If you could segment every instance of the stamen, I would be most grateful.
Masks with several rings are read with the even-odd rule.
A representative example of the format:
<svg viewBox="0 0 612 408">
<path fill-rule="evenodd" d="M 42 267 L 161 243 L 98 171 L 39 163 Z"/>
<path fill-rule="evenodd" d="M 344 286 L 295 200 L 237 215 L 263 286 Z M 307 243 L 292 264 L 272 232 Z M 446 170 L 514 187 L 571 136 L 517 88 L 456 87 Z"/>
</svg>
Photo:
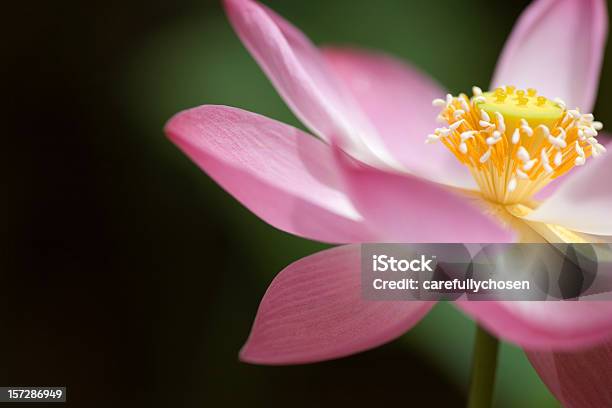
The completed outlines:
<svg viewBox="0 0 612 408">
<path fill-rule="evenodd" d="M 455 122 L 449 126 L 450 130 L 453 131 L 457 129 L 464 121 L 466 120 L 462 119 Z"/>
<path fill-rule="evenodd" d="M 578 141 L 576 141 L 575 148 L 575 149 L 577 153 L 580 157 L 585 157 L 585 153 L 583 148 L 580 145 Z"/>
<path fill-rule="evenodd" d="M 482 120 L 486 122 L 491 122 L 490 117 L 486 111 L 485 110 L 481 110 L 480 112 Z"/>
<path fill-rule="evenodd" d="M 431 134 L 427 136 L 426 144 L 427 143 L 433 143 L 439 141 L 440 137 L 440 136 L 435 134 Z"/>
<path fill-rule="evenodd" d="M 490 147 L 486 152 L 486 153 L 481 156 L 479 160 L 481 162 L 479 163 L 484 163 L 488 161 L 491 156 L 492 152 L 492 150 Z"/>
<path fill-rule="evenodd" d="M 530 156 L 527 150 L 522 146 L 521 145 L 518 149 L 517 154 L 518 158 L 522 161 L 524 162 L 528 162 L 530 160 Z"/>
<path fill-rule="evenodd" d="M 607 150 L 595 138 L 604 126 L 589 113 L 583 114 L 577 109 L 567 110 L 565 102 L 559 99 L 551 100 L 538 94 L 535 89 L 522 90 L 510 85 L 498 88 L 492 92 L 484 92 L 476 86 L 472 88 L 472 98 L 462 94 L 457 97 L 446 95 L 445 99 L 434 99 L 433 105 L 442 109 L 439 117 L 446 122 L 446 127 L 435 129 L 434 133 L 427 136 L 426 143 L 441 142 L 469 169 L 485 198 L 498 203 L 514 204 L 526 201 L 552 180 L 566 173 L 576 166 L 584 165 L 590 156 L 598 157 Z"/>
<path fill-rule="evenodd" d="M 550 165 L 548 154 L 547 155 L 546 149 L 542 149 L 541 153 L 541 157 L 544 169 L 548 175 L 554 172 L 553 168 Z"/>
<path fill-rule="evenodd" d="M 514 176 L 510 181 L 507 187 L 508 191 L 510 192 L 514 192 L 516 189 L 518 183 L 516 178 Z"/>
<path fill-rule="evenodd" d="M 517 176 L 521 179 L 525 180 L 529 178 L 529 177 L 526 173 L 519 169 L 517 169 L 516 172 Z"/>
<path fill-rule="evenodd" d="M 538 161 L 538 159 L 532 159 L 528 161 L 523 165 L 523 170 L 526 171 L 530 171 Z"/>
<path fill-rule="evenodd" d="M 486 139 L 486 143 L 491 146 L 501 141 L 501 138 L 497 138 L 492 136 Z"/>
<path fill-rule="evenodd" d="M 514 131 L 512 138 L 512 144 L 518 144 L 520 140 L 520 132 L 518 128 L 517 127 Z"/>
<path fill-rule="evenodd" d="M 555 98 L 554 101 L 561 109 L 565 109 L 566 107 L 566 103 L 560 98 Z"/>
<path fill-rule="evenodd" d="M 529 137 L 533 136 L 533 129 L 530 127 L 525 119 L 521 119 L 521 130 L 529 136 Z"/>
<path fill-rule="evenodd" d="M 555 154 L 555 157 L 553 162 L 556 167 L 558 167 L 561 165 L 562 159 L 563 154 L 560 151 Z"/>
</svg>

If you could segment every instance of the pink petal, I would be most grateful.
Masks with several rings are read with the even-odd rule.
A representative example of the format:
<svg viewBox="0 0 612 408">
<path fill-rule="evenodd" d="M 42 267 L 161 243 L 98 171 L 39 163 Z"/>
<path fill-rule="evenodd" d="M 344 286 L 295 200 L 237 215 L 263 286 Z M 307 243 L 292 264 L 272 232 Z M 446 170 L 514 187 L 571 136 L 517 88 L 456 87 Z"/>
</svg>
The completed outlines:
<svg viewBox="0 0 612 408">
<path fill-rule="evenodd" d="M 579 107 L 584 111 L 591 111 L 595 101 L 607 33 L 608 18 L 605 0 L 535 0 L 526 10 L 518 21 L 499 59 L 493 82 L 494 87 L 502 85 L 515 85 L 522 88 L 535 88 L 542 94 L 551 98 L 559 97 L 566 101 L 570 107 Z"/>
<path fill-rule="evenodd" d="M 482 207 L 478 207 L 476 200 L 465 195 L 460 195 L 437 184 L 409 175 L 395 174 L 381 171 L 358 162 L 337 151 L 338 162 L 346 185 L 346 190 L 357 209 L 382 236 L 386 242 L 426 243 L 443 242 L 474 243 L 513 242 L 514 232 L 505 229 L 496 221 L 485 215 Z"/>
<path fill-rule="evenodd" d="M 259 115 L 234 108 L 219 106 L 203 106 L 178 113 L 167 123 L 165 130 L 172 141 L 218 183 L 244 205 L 264 220 L 277 228 L 303 237 L 330 242 L 356 242 L 375 239 L 364 226 L 360 217 L 343 192 L 335 172 L 334 158 L 331 149 L 321 141 L 294 128 Z"/>
<path fill-rule="evenodd" d="M 353 245 L 333 248 L 302 259 L 288 266 L 276 277 L 268 289 L 260 305 L 249 339 L 239 354 L 242 361 L 259 364 L 292 364 L 309 363 L 342 357 L 379 346 L 396 338 L 414 326 L 433 306 L 434 302 L 398 301 L 366 301 L 362 299 L 360 267 L 360 245 Z"/>
<path fill-rule="evenodd" d="M 545 302 L 529 301 L 508 301 L 504 302 L 480 301 L 457 301 L 456 305 L 497 336 L 531 350 L 569 350 L 591 346 L 612 337 L 612 302 L 602 301 L 549 301 Z"/>
<path fill-rule="evenodd" d="M 541 201 L 545 200 L 552 196 L 566 181 L 570 180 L 575 177 L 584 169 L 589 167 L 591 163 L 587 163 L 589 164 L 585 166 L 577 166 L 568 174 L 564 176 L 556 178 L 548 185 L 535 195 L 534 199 Z M 600 143 L 606 147 L 607 151 L 612 152 L 612 138 L 609 134 L 604 132 L 600 132 L 598 138 Z"/>
<path fill-rule="evenodd" d="M 354 49 L 339 49 L 329 48 L 323 50 L 327 61 L 350 92 L 370 121 L 376 128 L 388 150 L 409 172 L 442 183 L 460 187 L 476 189 L 476 184 L 466 167 L 460 164 L 449 151 L 442 146 L 423 143 L 426 136 L 439 126 L 435 121 L 440 109 L 432 106 L 433 99 L 443 97 L 447 92 L 425 74 L 401 61 L 383 54 Z"/>
<path fill-rule="evenodd" d="M 610 151 L 600 157 L 589 159 L 586 165 L 575 174 L 568 176 L 567 180 L 536 210 L 524 218 L 528 220 L 561 225 L 574 231 L 597 235 L 612 235 L 612 184 L 607 180 L 612 174 L 612 155 Z"/>
<path fill-rule="evenodd" d="M 385 149 L 372 126 L 361 113 L 327 66 L 320 52 L 300 31 L 271 10 L 253 0 L 225 0 L 224 3 L 230 20 L 240 38 L 292 110 L 315 134 L 328 141 L 333 140 L 356 157 L 369 163 L 398 166 Z"/>
<path fill-rule="evenodd" d="M 527 352 L 530 361 L 544 382 L 552 392 L 566 408 L 612 407 L 612 340 L 589 349 L 572 352 Z"/>
</svg>

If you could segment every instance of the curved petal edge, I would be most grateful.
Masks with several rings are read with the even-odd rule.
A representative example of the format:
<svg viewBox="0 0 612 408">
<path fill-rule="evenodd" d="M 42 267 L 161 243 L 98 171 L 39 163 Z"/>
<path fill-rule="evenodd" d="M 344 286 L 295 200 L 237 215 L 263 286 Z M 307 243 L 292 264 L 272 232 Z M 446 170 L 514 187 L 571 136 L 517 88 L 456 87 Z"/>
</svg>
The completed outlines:
<svg viewBox="0 0 612 408">
<path fill-rule="evenodd" d="M 518 20 L 504 48 L 497 65 L 492 86 L 513 85 L 526 89 L 535 88 L 542 94 L 550 98 L 560 97 L 572 108 L 577 106 L 584 111 L 591 111 L 595 103 L 608 28 L 607 8 L 605 0 L 534 0 Z"/>
<path fill-rule="evenodd" d="M 574 174 L 568 175 L 566 180 L 534 211 L 525 217 L 527 220 L 560 225 L 574 231 L 595 235 L 612 236 L 612 184 L 606 180 L 612 173 L 612 152 L 608 151 L 601 157 L 590 159 L 588 163 Z M 608 148 L 612 144 L 608 143 Z"/>
<path fill-rule="evenodd" d="M 203 170 L 235 198 L 265 221 L 278 228 L 296 235 L 320 241 L 344 243 L 376 240 L 377 236 L 370 232 L 344 192 L 336 171 L 335 159 L 329 146 L 319 140 L 292 127 L 259 115 L 231 107 L 207 105 L 177 113 L 167 124 L 165 130 L 169 138 Z"/>
<path fill-rule="evenodd" d="M 612 407 L 612 340 L 588 349 L 574 352 L 550 352 L 546 351 L 534 352 L 526 350 L 528 358 L 544 382 L 559 401 L 567 408 Z"/>
<path fill-rule="evenodd" d="M 466 167 L 459 163 L 452 154 L 439 146 L 424 143 L 426 135 L 431 133 L 439 125 L 436 120 L 440 110 L 432 105 L 432 100 L 444 96 L 447 92 L 425 73 L 405 62 L 384 53 L 354 48 L 325 47 L 322 51 L 326 61 L 378 132 L 383 142 L 389 151 L 403 166 L 410 173 L 436 182 L 460 188 L 477 190 L 476 183 Z"/>
<path fill-rule="evenodd" d="M 612 301 L 456 301 L 455 305 L 496 336 L 530 350 L 551 350 L 560 351 L 577 350 L 587 348 L 612 338 Z"/>
<path fill-rule="evenodd" d="M 249 337 L 240 354 L 241 361 L 257 364 L 280 365 L 310 363 L 343 357 L 377 347 L 400 336 L 420 321 L 433 306 L 434 302 L 367 301 L 362 298 L 360 274 L 360 245 L 338 247 L 315 254 L 295 262 L 280 272 L 268 289 L 261 303 Z"/>
</svg>

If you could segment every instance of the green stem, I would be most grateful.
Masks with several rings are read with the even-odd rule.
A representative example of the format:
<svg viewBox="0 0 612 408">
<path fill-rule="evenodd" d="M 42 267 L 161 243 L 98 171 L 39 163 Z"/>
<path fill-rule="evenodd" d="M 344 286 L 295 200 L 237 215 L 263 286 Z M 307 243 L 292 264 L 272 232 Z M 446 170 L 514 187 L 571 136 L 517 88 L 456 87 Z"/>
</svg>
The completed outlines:
<svg viewBox="0 0 612 408">
<path fill-rule="evenodd" d="M 492 405 L 495 380 L 495 375 L 497 363 L 497 357 L 499 342 L 497 338 L 490 334 L 481 327 L 477 325 L 473 354 L 468 404 L 468 408 L 490 408 Z"/>
</svg>

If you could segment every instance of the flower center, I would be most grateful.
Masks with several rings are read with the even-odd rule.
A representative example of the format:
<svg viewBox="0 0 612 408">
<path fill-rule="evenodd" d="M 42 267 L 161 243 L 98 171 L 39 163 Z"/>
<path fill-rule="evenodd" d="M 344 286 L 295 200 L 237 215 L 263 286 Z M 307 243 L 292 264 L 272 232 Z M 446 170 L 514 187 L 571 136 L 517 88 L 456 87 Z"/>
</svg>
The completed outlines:
<svg viewBox="0 0 612 408">
<path fill-rule="evenodd" d="M 582 166 L 590 156 L 596 157 L 604 153 L 606 149 L 595 138 L 604 125 L 594 120 L 593 114 L 582 114 L 578 109 L 568 110 L 561 99 L 550 100 L 543 96 L 539 96 L 534 89 L 518 90 L 512 86 L 498 88 L 491 92 L 483 93 L 480 88 L 474 86 L 472 99 L 461 93 L 457 98 L 447 94 L 446 100 L 436 99 L 432 103 L 443 110 L 438 117 L 439 121 L 447 123 L 447 127 L 439 128 L 426 139 L 428 143 L 440 141 L 468 168 L 478 185 L 484 198 L 495 203 L 507 205 L 523 203 L 554 179 L 565 174 L 576 166 Z"/>
</svg>

